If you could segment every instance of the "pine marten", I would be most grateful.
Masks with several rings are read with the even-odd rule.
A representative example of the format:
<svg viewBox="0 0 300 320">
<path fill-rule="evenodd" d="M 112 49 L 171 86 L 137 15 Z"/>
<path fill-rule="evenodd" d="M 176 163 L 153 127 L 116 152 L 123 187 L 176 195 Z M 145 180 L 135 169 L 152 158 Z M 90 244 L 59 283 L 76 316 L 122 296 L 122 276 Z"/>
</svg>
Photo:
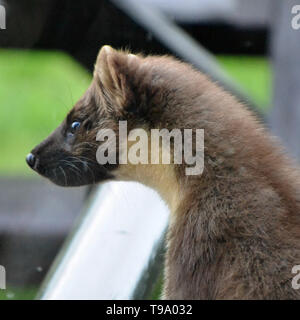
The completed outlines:
<svg viewBox="0 0 300 320">
<path fill-rule="evenodd" d="M 30 153 L 26 159 L 30 167 L 56 184 L 63 186 L 78 186 L 113 180 L 126 180 L 137 181 L 155 189 L 168 204 L 171 214 L 166 246 L 165 277 L 163 299 L 296 299 L 300 297 L 300 290 L 293 289 L 292 282 L 293 277 L 292 268 L 300 263 L 300 177 L 299 170 L 281 149 L 276 139 L 271 136 L 253 113 L 236 98 L 191 66 L 168 56 L 145 56 L 117 50 L 104 45 L 98 55 L 91 84 L 84 95 L 76 104 L 59 127 Z M 118 163 L 121 151 L 116 147 L 116 163 L 99 164 L 96 157 L 97 149 L 102 142 L 97 140 L 97 134 L 100 129 L 108 128 L 118 135 L 119 121 L 127 121 L 128 130 L 142 128 L 148 132 L 152 129 L 204 129 L 204 168 L 200 175 L 186 175 L 186 162 L 179 164 L 146 164 Z"/>
</svg>

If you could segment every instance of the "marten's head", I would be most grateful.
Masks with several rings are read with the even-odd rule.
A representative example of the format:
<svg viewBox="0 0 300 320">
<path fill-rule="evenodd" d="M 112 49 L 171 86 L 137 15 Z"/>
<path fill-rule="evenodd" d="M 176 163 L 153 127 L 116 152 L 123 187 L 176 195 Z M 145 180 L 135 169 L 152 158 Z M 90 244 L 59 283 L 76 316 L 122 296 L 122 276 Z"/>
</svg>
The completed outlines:
<svg viewBox="0 0 300 320">
<path fill-rule="evenodd" d="M 126 121 L 127 132 L 140 128 L 148 132 L 153 128 L 181 129 L 182 110 L 180 110 L 183 87 L 191 88 L 195 85 L 192 77 L 186 77 L 186 72 L 192 72 L 192 68 L 170 57 L 143 56 L 115 50 L 108 46 L 103 46 L 100 51 L 95 66 L 92 83 L 86 92 L 55 131 L 41 143 L 31 151 L 26 160 L 30 167 L 56 184 L 63 186 L 76 186 L 96 183 L 111 179 L 122 180 L 134 180 L 146 183 L 150 186 L 159 181 L 164 185 L 163 189 L 174 188 L 174 164 L 146 164 L 128 160 L 126 165 L 120 160 L 124 147 L 127 151 L 135 139 L 128 138 L 126 144 L 121 146 L 119 139 L 120 121 Z M 150 158 L 153 153 L 148 144 L 149 152 L 146 156 Z M 109 132 L 115 133 L 116 139 L 110 138 Z M 159 149 L 159 163 L 161 163 L 161 154 L 163 150 Z M 110 158 L 109 164 L 101 159 L 106 158 Z M 140 143 L 148 142 L 140 138 Z M 131 153 L 126 152 L 127 159 Z"/>
</svg>

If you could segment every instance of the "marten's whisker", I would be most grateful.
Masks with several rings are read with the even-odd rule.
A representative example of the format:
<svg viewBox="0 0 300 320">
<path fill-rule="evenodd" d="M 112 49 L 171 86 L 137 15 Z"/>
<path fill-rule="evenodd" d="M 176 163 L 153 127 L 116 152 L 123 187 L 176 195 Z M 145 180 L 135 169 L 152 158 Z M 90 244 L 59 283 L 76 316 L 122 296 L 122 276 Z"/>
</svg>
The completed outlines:
<svg viewBox="0 0 300 320">
<path fill-rule="evenodd" d="M 72 162 L 67 160 L 61 159 L 60 162 L 65 162 L 67 166 L 71 167 L 80 174 L 81 174 L 80 169 L 79 171 L 79 167 L 78 169 L 77 166 L 73 163 Z"/>
<path fill-rule="evenodd" d="M 93 178 L 93 184 L 95 184 L 95 178 L 93 170 L 91 169 L 89 165 L 90 159 L 87 158 L 82 156 L 78 156 L 80 157 L 71 157 L 69 158 L 73 160 L 72 161 L 78 162 L 82 164 L 84 168 L 88 169 L 91 174 Z M 82 158 L 86 160 L 79 159 Z"/>
<path fill-rule="evenodd" d="M 59 166 L 59 167 L 63 174 L 65 179 L 65 186 L 67 186 L 67 177 L 65 172 L 63 168 L 61 167 L 63 166 Z"/>
<path fill-rule="evenodd" d="M 76 145 L 76 147 L 80 147 L 82 145 L 94 146 L 98 147 L 98 144 L 97 143 L 87 142 L 81 142 L 83 143 L 78 143 L 80 144 Z"/>
</svg>

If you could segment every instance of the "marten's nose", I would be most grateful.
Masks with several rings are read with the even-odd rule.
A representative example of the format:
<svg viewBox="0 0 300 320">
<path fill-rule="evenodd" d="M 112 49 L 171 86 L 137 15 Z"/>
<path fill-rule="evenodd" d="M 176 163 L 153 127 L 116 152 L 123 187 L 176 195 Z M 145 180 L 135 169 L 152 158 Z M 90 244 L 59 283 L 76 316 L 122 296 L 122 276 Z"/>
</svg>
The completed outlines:
<svg viewBox="0 0 300 320">
<path fill-rule="evenodd" d="M 26 161 L 28 165 L 32 168 L 34 167 L 36 161 L 36 157 L 31 153 L 29 153 L 26 157 Z"/>
</svg>

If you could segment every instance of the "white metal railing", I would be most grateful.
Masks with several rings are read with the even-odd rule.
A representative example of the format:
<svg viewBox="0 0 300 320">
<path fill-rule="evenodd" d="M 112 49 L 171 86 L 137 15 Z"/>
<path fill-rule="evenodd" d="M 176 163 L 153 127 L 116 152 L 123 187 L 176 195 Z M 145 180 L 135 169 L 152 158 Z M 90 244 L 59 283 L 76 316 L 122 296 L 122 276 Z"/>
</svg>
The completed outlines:
<svg viewBox="0 0 300 320">
<path fill-rule="evenodd" d="M 151 290 L 151 284 L 155 282 L 155 276 L 151 272 L 151 266 L 155 263 L 156 254 L 162 246 L 164 233 L 166 229 L 168 220 L 168 209 L 162 201 L 154 191 L 137 183 L 125 182 L 110 182 L 97 189 L 82 220 L 78 223 L 78 227 L 64 247 L 50 274 L 45 286 L 41 291 L 40 295 L 41 299 L 131 299 L 146 296 Z"/>
</svg>

